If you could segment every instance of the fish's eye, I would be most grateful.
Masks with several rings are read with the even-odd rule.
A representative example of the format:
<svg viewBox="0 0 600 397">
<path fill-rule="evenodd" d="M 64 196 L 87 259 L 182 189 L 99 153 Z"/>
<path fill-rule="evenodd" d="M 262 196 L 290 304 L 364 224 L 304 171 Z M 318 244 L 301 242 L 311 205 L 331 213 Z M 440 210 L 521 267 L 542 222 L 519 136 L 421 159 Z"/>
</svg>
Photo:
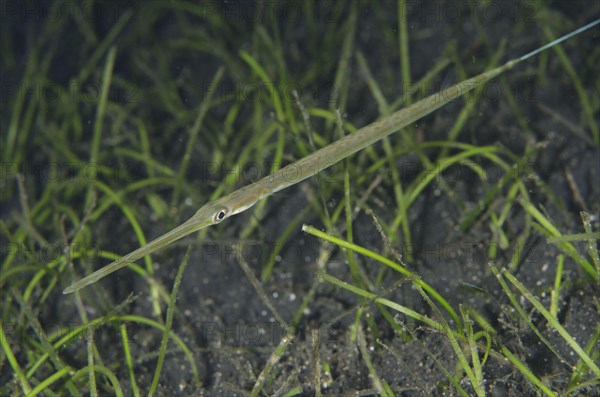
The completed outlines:
<svg viewBox="0 0 600 397">
<path fill-rule="evenodd" d="M 218 223 L 225 219 L 228 212 L 229 211 L 225 208 L 222 208 L 214 214 L 213 218 L 213 222 L 216 223 Z"/>
</svg>

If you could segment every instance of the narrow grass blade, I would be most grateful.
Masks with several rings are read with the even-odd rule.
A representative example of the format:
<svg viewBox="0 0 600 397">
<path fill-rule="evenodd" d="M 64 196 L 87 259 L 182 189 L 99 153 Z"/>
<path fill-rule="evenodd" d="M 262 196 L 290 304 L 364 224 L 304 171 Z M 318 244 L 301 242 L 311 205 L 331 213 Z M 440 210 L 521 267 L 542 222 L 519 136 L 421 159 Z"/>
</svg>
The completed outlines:
<svg viewBox="0 0 600 397">
<path fill-rule="evenodd" d="M 32 390 L 30 385 L 10 346 L 7 336 L 4 331 L 4 326 L 0 319 L 0 344 L 5 355 L 8 360 L 10 366 L 14 372 L 20 384 L 24 394 L 29 394 Z"/>
<path fill-rule="evenodd" d="M 542 229 L 540 230 L 548 237 L 559 237 L 563 234 L 553 225 L 551 221 L 544 216 L 530 201 L 523 200 L 519 200 L 522 207 L 538 221 Z M 593 265 L 582 256 L 579 253 L 573 245 L 565 241 L 559 241 L 556 245 L 568 255 L 587 273 L 594 279 L 598 279 L 599 275 Z"/>
<path fill-rule="evenodd" d="M 159 352 L 157 364 L 152 382 L 148 395 L 149 397 L 153 396 L 156 392 L 163 364 L 167 346 L 171 331 L 176 305 L 178 290 L 186 267 L 187 267 L 191 253 L 191 245 L 189 245 L 185 255 L 178 269 L 175 279 L 167 310 L 165 325 L 163 331 L 163 336 Z"/>
<path fill-rule="evenodd" d="M 439 302 L 453 319 L 460 332 L 461 323 L 457 314 L 447 301 L 436 291 L 424 281 L 415 277 L 415 274 L 406 269 L 402 266 L 382 256 L 364 248 L 354 244 L 351 244 L 345 241 L 320 231 L 313 227 L 308 225 L 303 225 L 302 230 L 314 236 L 325 240 L 344 248 L 348 249 L 376 260 L 381 263 L 386 265 L 406 276 L 414 279 L 414 283 L 420 286 L 429 294 Z"/>
<path fill-rule="evenodd" d="M 524 285 L 511 274 L 505 271 L 504 270 L 503 276 L 513 284 L 521 293 L 546 319 L 552 328 L 556 330 L 586 364 L 593 373 L 598 377 L 600 377 L 600 369 L 598 366 L 580 346 L 567 331 L 555 318 Z"/>
<path fill-rule="evenodd" d="M 27 394 L 26 397 L 35 397 L 42 393 L 54 383 L 60 379 L 68 375 L 73 369 L 69 367 L 64 367 L 39 383 L 36 387 Z"/>
<path fill-rule="evenodd" d="M 543 392 L 546 396 L 551 397 L 556 397 L 556 394 L 547 386 L 536 376 L 531 372 L 527 366 L 523 363 L 509 350 L 505 346 L 501 346 L 501 350 L 504 355 L 523 375 Z"/>
</svg>

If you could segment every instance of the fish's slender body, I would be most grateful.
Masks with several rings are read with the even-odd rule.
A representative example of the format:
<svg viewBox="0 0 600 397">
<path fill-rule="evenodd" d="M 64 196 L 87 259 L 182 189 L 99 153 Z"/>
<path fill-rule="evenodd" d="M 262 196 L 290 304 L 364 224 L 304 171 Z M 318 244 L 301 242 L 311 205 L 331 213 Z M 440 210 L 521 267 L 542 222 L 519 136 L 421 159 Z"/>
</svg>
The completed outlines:
<svg viewBox="0 0 600 397">
<path fill-rule="evenodd" d="M 188 220 L 174 229 L 76 282 L 64 290 L 64 294 L 72 293 L 99 280 L 117 270 L 179 239 L 204 228 L 221 222 L 231 216 L 244 211 L 266 197 L 311 177 L 353 154 L 416 121 L 513 67 L 517 64 L 582 32 L 600 24 L 600 20 L 596 20 L 543 46 L 520 57 L 511 60 L 500 66 L 451 86 L 438 93 L 429 96 L 415 103 L 334 142 L 260 180 L 204 205 Z"/>
</svg>

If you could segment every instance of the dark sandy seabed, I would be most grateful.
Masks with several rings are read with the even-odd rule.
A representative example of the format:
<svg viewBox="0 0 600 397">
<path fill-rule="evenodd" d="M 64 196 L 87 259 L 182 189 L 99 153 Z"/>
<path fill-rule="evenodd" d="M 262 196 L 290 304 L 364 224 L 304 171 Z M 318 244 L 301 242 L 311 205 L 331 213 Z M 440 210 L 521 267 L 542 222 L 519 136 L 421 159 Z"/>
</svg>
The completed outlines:
<svg viewBox="0 0 600 397">
<path fill-rule="evenodd" d="M 309 135 L 291 90 L 297 89 L 304 109 L 342 110 L 342 118 L 359 128 L 377 119 L 383 111 L 368 83 L 370 77 L 392 109 L 407 96 L 401 75 L 398 3 L 386 1 L 296 3 L 266 2 L 97 2 L 83 9 L 64 3 L 2 1 L 0 80 L 2 92 L 0 119 L 2 252 L 1 309 L 5 342 L 25 373 L 46 351 L 38 331 L 42 329 L 52 339 L 84 323 L 82 308 L 90 320 L 111 314 L 121 317 L 95 327 L 96 364 L 110 369 L 127 395 L 149 393 L 164 332 L 125 315 L 164 323 L 168 306 L 163 301 L 160 317 L 154 311 L 150 280 L 126 268 L 81 292 L 81 302 L 61 289 L 109 260 L 54 262 L 65 240 L 123 255 L 140 244 L 123 211 L 100 185 L 108 186 L 134 215 L 148 241 L 188 218 L 215 192 L 228 193 L 262 175 L 284 145 L 280 162 L 285 165 L 340 136 L 335 123 L 311 111 Z M 456 137 L 448 137 L 466 103 L 460 99 L 389 138 L 393 173 L 381 142 L 348 160 L 351 207 L 358 206 L 352 222 L 354 243 L 397 261 L 398 257 L 456 309 L 468 312 L 476 333 L 488 322 L 492 348 L 481 371 L 488 396 L 543 396 L 533 377 L 558 395 L 600 396 L 599 378 L 586 368 L 573 383 L 580 358 L 551 324 L 511 285 L 516 300 L 548 344 L 520 317 L 489 265 L 507 269 L 549 309 L 560 255 L 565 256 L 556 319 L 598 365 L 599 283 L 559 246 L 551 243 L 515 197 L 522 197 L 515 180 L 525 188 L 530 202 L 564 235 L 584 233 L 580 211 L 590 213 L 592 232 L 600 227 L 600 154 L 590 126 L 600 124 L 600 29 L 596 27 L 562 45 L 591 105 L 586 113 L 576 86 L 554 49 L 488 83 Z M 445 371 L 470 395 L 476 394 L 446 333 L 318 278 L 318 258 L 323 249 L 331 251 L 323 271 L 440 322 L 442 317 L 455 329 L 446 310 L 435 311 L 408 279 L 372 259 L 347 252 L 300 231 L 303 223 L 348 240 L 344 209 L 344 166 L 340 166 L 269 198 L 267 203 L 152 255 L 155 283 L 168 295 L 189 243 L 194 245 L 179 289 L 172 330 L 189 349 L 198 377 L 179 345 L 169 341 L 155 396 L 250 396 L 260 374 L 267 374 L 257 395 L 371 396 L 391 391 L 397 396 L 461 395 Z M 600 1 L 517 2 L 407 1 L 406 12 L 411 80 L 419 81 L 430 74 L 426 91 L 430 93 L 485 70 L 499 56 L 498 64 L 549 41 L 544 26 L 558 36 L 600 17 Z M 423 176 L 425 158 L 433 164 L 445 150 L 434 146 L 402 151 L 401 147 L 439 141 L 498 147 L 498 158 L 513 166 L 514 175 L 495 191 L 506 172 L 489 157 L 475 156 L 454 164 L 424 187 L 407 209 L 410 242 L 398 223 L 398 181 L 406 194 Z M 73 371 L 57 378 L 42 395 L 89 395 L 89 376 L 69 377 L 88 364 L 86 339 L 79 335 L 59 348 L 28 379 L 31 388 L 69 365 Z M 218 68 L 225 70 L 191 148 L 188 168 L 179 186 L 175 181 L 182 166 L 194 123 Z M 91 162 L 102 82 L 111 48 L 117 48 L 96 159 Z M 0 395 L 22 395 L 24 390 L 4 347 L 0 352 Z M 275 249 L 279 254 L 270 278 L 259 282 L 273 308 L 268 307 L 239 264 L 244 261 L 258 279 Z M 277 317 L 289 324 L 300 311 L 293 339 L 279 357 L 274 353 L 288 332 Z M 136 387 L 131 381 L 119 325 L 127 326 Z M 578 254 L 593 266 L 591 241 L 570 242 Z M 98 395 L 114 395 L 112 383 L 104 374 L 96 373 Z M 271 87 L 244 61 L 243 50 L 265 68 Z M 503 346 L 531 371 L 530 379 L 504 357 Z M 280 90 L 284 110 L 280 114 L 270 89 Z M 369 211 L 383 224 L 389 245 L 380 234 Z M 349 258 L 361 269 L 356 279 L 350 273 Z M 20 189 L 13 169 L 22 171 L 24 189 Z M 18 90 L 34 82 L 39 85 L 35 92 Z M 479 358 L 483 359 L 487 339 L 481 337 Z M 243 173 L 223 182 L 236 167 Z M 455 144 L 444 156 L 463 151 Z M 92 167 L 100 173 L 82 181 Z M 462 340 L 461 347 L 470 361 L 470 351 Z M 488 172 L 483 183 L 476 170 Z M 146 179 L 147 186 L 127 188 Z M 371 76 L 360 65 L 363 56 Z M 48 177 L 56 165 L 58 178 Z M 64 10 L 54 18 L 49 10 Z M 336 216 L 333 227 L 324 221 Z"/>
</svg>

